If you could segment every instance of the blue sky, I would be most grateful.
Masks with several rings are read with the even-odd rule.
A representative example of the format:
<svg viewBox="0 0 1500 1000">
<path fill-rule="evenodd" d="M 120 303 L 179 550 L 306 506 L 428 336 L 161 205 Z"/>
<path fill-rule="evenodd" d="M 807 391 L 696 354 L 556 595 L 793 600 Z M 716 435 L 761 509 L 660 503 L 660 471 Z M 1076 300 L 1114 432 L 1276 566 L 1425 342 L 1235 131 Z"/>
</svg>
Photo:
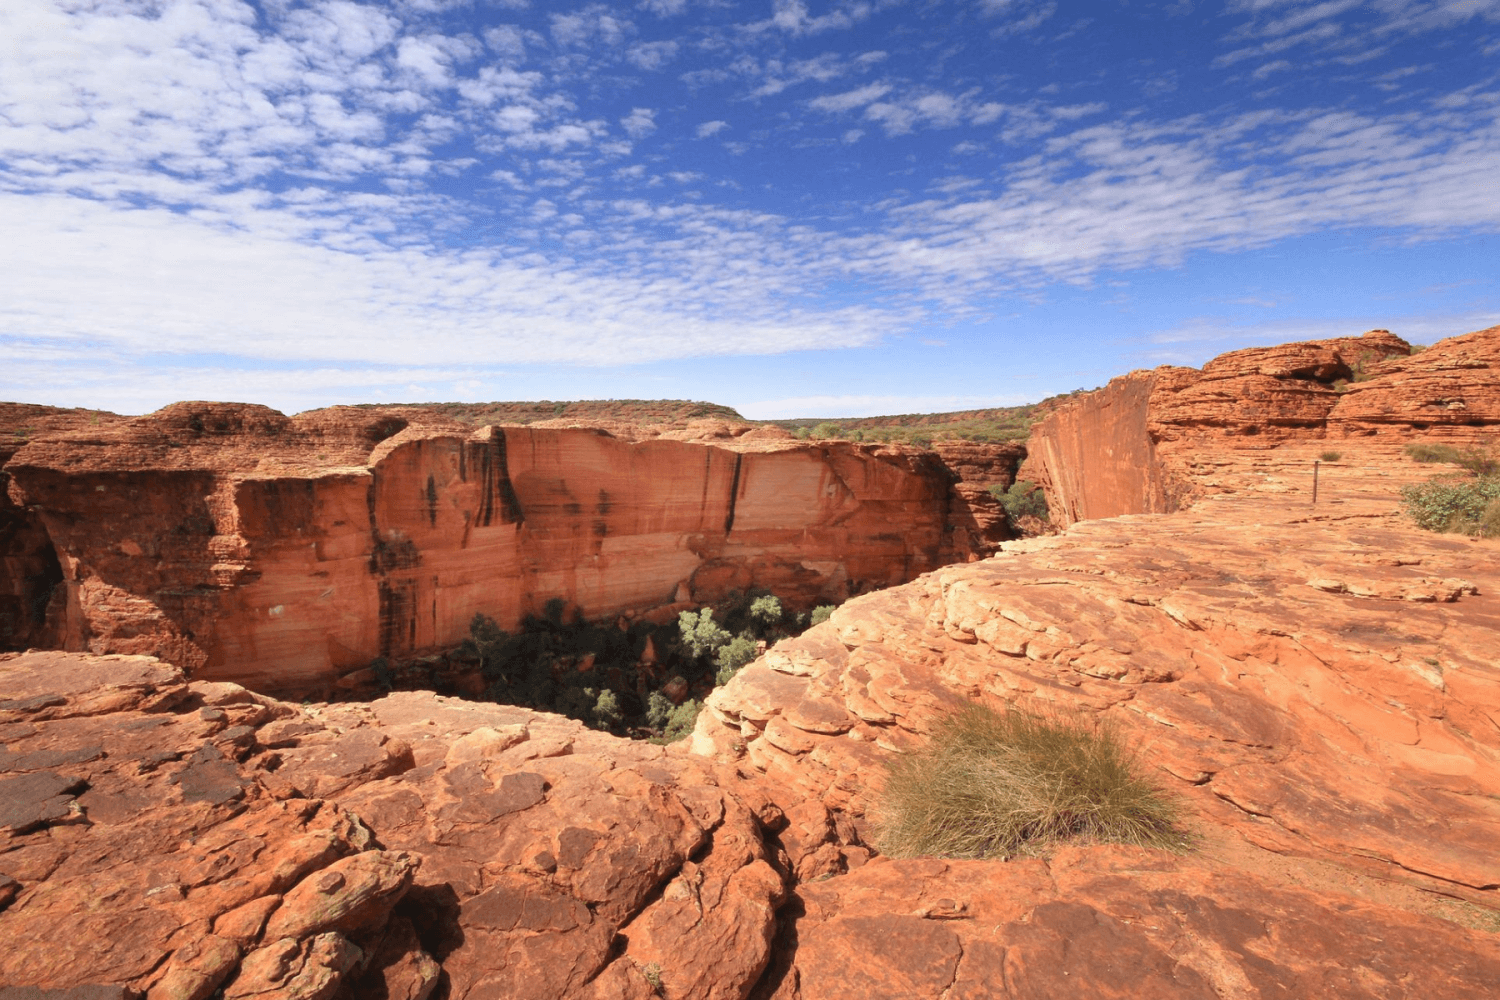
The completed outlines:
<svg viewBox="0 0 1500 1000">
<path fill-rule="evenodd" d="M 1232 0 L 1226 4 L 1066 3 L 1061 0 L 642 0 L 622 4 L 423 0 L 396 3 L 79 0 L 5 0 L 0 22 L 0 398 L 143 412 L 182 398 L 260 401 L 290 412 L 340 402 L 667 397 L 713 399 L 755 417 L 849 415 L 941 410 L 1027 402 L 1161 363 L 1196 364 L 1234 347 L 1387 328 L 1420 343 L 1500 322 L 1500 0 Z"/>
</svg>

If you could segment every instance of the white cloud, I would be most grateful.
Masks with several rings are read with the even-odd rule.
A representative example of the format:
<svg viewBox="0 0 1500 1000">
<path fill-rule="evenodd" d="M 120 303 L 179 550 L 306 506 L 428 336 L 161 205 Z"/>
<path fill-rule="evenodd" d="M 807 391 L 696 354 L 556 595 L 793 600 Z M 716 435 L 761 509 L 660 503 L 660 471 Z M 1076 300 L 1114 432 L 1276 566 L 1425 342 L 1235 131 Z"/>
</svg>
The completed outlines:
<svg viewBox="0 0 1500 1000">
<path fill-rule="evenodd" d="M 1500 22 L 1500 0 L 1377 0 L 1371 4 L 1355 0 L 1235 0 L 1228 5 L 1228 12 L 1247 16 L 1229 35 L 1231 41 L 1261 40 L 1217 57 L 1214 65 L 1225 66 L 1249 58 L 1283 52 L 1299 46 L 1308 46 L 1317 51 L 1339 54 L 1344 61 L 1363 59 L 1364 54 L 1384 47 L 1392 37 L 1452 29 L 1472 21 Z"/>
<path fill-rule="evenodd" d="M 518 63 L 524 60 L 526 55 L 526 34 L 516 25 L 498 25 L 486 29 L 483 33 L 484 42 L 496 56 L 508 61 Z"/>
<path fill-rule="evenodd" d="M 657 70 L 673 60 L 678 52 L 679 46 L 676 41 L 661 41 L 642 43 L 632 46 L 625 55 L 631 63 L 644 70 Z"/>
<path fill-rule="evenodd" d="M 968 316 L 975 302 L 1060 281 L 1087 283 L 1102 269 L 1172 265 L 1194 251 L 1233 252 L 1304 234 L 1366 226 L 1411 239 L 1500 230 L 1500 96 L 1481 86 L 1359 113 L 1358 106 L 1205 113 L 1168 122 L 1139 111 L 1106 120 L 1104 104 L 997 103 L 992 90 L 918 83 L 888 71 L 884 51 L 785 55 L 796 36 L 868 15 L 861 3 L 780 4 L 781 29 L 731 29 L 642 44 L 623 4 L 538 13 L 551 38 L 514 26 L 491 27 L 480 42 L 400 5 L 179 0 L 153 8 L 14 0 L 0 8 L 0 232 L 0 350 L 7 359 L 90 361 L 218 352 L 263 364 L 280 357 L 333 371 L 384 363 L 406 371 L 414 342 L 448 384 L 471 362 L 625 363 L 631 360 L 868 344 L 935 311 Z M 933 179 L 934 169 L 853 196 L 836 212 L 802 217 L 711 205 L 713 194 L 737 182 L 720 157 L 783 141 L 821 143 L 979 126 L 927 147 L 997 156 L 966 161 L 963 178 Z M 764 101 L 737 118 L 733 144 L 726 119 L 682 123 L 632 103 L 681 108 L 634 73 L 656 59 L 711 59 L 716 78 Z M 1279 3 L 1245 12 L 1244 67 L 1295 60 L 1330 23 L 1307 4 Z M 1379 0 L 1372 24 L 1424 24 L 1461 15 L 1456 5 Z M 629 163 L 632 141 L 659 133 L 663 158 L 679 137 L 719 138 L 680 159 Z M 779 91 L 810 80 L 833 92 L 807 100 L 772 100 Z M 752 206 L 758 175 L 745 175 L 732 204 Z M 871 290 L 861 308 L 842 306 L 848 287 Z M 668 0 L 639 7 L 655 15 L 682 13 Z M 704 91 L 699 116 L 728 113 Z M 1043 8 L 1018 4 L 994 15 L 1014 19 Z M 876 65 L 886 79 L 853 88 Z M 797 118 L 807 107 L 843 120 Z M 1026 150 L 1001 151 L 994 133 Z"/>
<path fill-rule="evenodd" d="M 1038 2 L 1032 0 L 980 0 L 979 5 L 983 14 L 1004 18 L 1000 25 L 992 30 L 992 34 L 1002 37 L 1009 35 L 1024 33 L 1033 30 L 1051 18 L 1056 12 L 1058 4 L 1053 0 Z"/>
<path fill-rule="evenodd" d="M 1274 73 L 1291 69 L 1293 64 L 1290 61 L 1282 59 L 1263 64 L 1253 71 L 1251 75 L 1253 79 L 1260 80 L 1267 78 Z"/>
<path fill-rule="evenodd" d="M 597 44 L 610 47 L 618 47 L 635 33 L 635 26 L 628 18 L 618 16 L 610 6 L 596 2 L 575 13 L 551 15 L 551 32 L 554 40 L 560 45 L 567 47 L 583 47 Z"/>
<path fill-rule="evenodd" d="M 640 108 L 634 108 L 629 115 L 620 120 L 621 126 L 631 138 L 638 140 L 656 130 L 655 113 L 654 109 Z"/>
<path fill-rule="evenodd" d="M 874 4 L 860 0 L 842 0 L 828 13 L 818 16 L 811 16 L 805 0 L 773 0 L 771 18 L 766 22 L 752 26 L 752 30 L 761 28 L 776 29 L 795 36 L 816 34 L 827 31 L 849 28 L 868 18 L 874 9 Z"/>
<path fill-rule="evenodd" d="M 1047 157 L 1013 169 L 1001 194 L 975 199 L 957 197 L 897 207 L 896 224 L 879 238 L 867 237 L 845 252 L 860 256 L 870 270 L 905 274 L 935 292 L 947 282 L 957 303 L 1000 275 L 1020 283 L 1028 271 L 1051 280 L 1083 281 L 1102 267 L 1131 268 L 1176 264 L 1190 250 L 1234 251 L 1257 247 L 1294 235 L 1359 226 L 1401 230 L 1415 237 L 1475 229 L 1500 230 L 1500 194 L 1485 178 L 1500 176 L 1500 96 L 1490 95 L 1483 116 L 1425 109 L 1379 119 L 1350 112 L 1248 114 L 1213 124 L 1191 119 L 1156 127 L 1112 122 L 1051 139 Z M 1257 169 L 1270 157 L 1282 164 L 1278 170 Z"/>
<path fill-rule="evenodd" d="M 415 347 L 428 365 L 564 362 L 588 365 L 625 364 L 681 356 L 776 352 L 810 346 L 849 346 L 867 343 L 893 328 L 891 318 L 864 306 L 811 312 L 769 302 L 750 258 L 725 271 L 722 258 L 701 261 L 718 275 L 660 277 L 647 282 L 627 276 L 596 275 L 576 267 L 479 251 L 444 252 L 421 248 L 340 250 L 287 238 L 299 224 L 275 212 L 241 212 L 233 227 L 160 209 L 124 210 L 66 196 L 0 196 L 0 223 L 11 236 L 0 247 L 0 268 L 8 288 L 0 304 L 0 344 L 41 344 L 80 363 L 105 353 L 123 355 L 219 354 L 281 362 L 409 365 Z M 556 206 L 538 201 L 537 218 L 558 216 Z"/>
<path fill-rule="evenodd" d="M 867 105 L 890 92 L 892 88 L 888 83 L 873 83 L 837 94 L 823 96 L 809 101 L 809 106 L 817 110 L 832 112 L 842 112 Z"/>
</svg>

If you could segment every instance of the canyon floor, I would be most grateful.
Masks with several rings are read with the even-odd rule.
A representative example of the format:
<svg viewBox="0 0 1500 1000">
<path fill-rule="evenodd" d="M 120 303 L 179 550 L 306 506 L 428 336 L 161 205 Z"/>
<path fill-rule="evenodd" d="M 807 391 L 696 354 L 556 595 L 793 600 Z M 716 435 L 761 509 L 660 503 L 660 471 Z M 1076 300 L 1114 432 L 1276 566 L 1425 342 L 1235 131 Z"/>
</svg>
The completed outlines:
<svg viewBox="0 0 1500 1000">
<path fill-rule="evenodd" d="M 1500 983 L 1500 543 L 1418 531 L 1399 510 L 1399 486 L 1431 475 L 1390 443 L 1342 441 L 1340 462 L 1322 463 L 1316 506 L 1311 473 L 1323 442 L 1215 452 L 1186 465 L 1198 501 L 1185 511 L 1083 521 L 1054 536 L 1005 543 L 1002 553 L 848 601 L 828 622 L 777 646 L 713 694 L 691 740 L 664 747 L 614 738 L 552 715 L 413 692 L 352 704 L 284 703 L 231 684 L 195 681 L 152 657 L 31 651 L 0 660 L 0 996 L 223 998 L 833 998 L 837 997 L 1494 998 Z M 1003 860 L 886 859 L 870 848 L 885 758 L 919 743 L 949 708 L 976 697 L 1108 720 L 1135 744 L 1148 771 L 1183 804 L 1193 848 L 1179 853 L 1085 843 Z"/>
</svg>

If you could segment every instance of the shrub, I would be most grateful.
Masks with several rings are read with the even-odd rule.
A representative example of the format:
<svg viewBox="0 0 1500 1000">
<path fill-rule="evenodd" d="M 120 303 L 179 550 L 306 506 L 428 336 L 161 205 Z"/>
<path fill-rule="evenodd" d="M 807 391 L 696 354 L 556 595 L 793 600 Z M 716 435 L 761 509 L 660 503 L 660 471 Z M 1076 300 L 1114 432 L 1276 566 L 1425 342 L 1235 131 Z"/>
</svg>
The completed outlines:
<svg viewBox="0 0 1500 1000">
<path fill-rule="evenodd" d="M 1480 476 L 1490 476 L 1500 473 L 1500 459 L 1495 456 L 1492 448 L 1482 450 L 1478 448 L 1459 449 L 1449 445 L 1435 444 L 1411 444 L 1406 447 L 1407 454 L 1415 461 L 1421 463 L 1445 463 L 1457 465 Z"/>
<path fill-rule="evenodd" d="M 689 700 L 684 702 L 673 710 L 664 731 L 664 742 L 674 742 L 686 737 L 692 732 L 702 705 L 698 700 Z"/>
<path fill-rule="evenodd" d="M 645 714 L 646 722 L 653 728 L 662 729 L 666 727 L 675 707 L 670 699 L 659 691 L 652 691 L 648 696 Z"/>
<path fill-rule="evenodd" d="M 1415 443 L 1406 446 L 1405 451 L 1415 462 L 1422 463 L 1455 462 L 1458 456 L 1458 450 L 1450 446 L 1429 444 Z"/>
<path fill-rule="evenodd" d="M 682 641 L 693 657 L 697 658 L 713 652 L 730 642 L 732 635 L 713 621 L 713 608 L 707 607 L 698 612 L 684 611 L 679 614 L 679 627 Z"/>
<path fill-rule="evenodd" d="M 1435 480 L 1422 484 L 1412 484 L 1402 488 L 1402 497 L 1407 510 L 1419 527 L 1438 532 L 1455 532 L 1500 538 L 1500 477 L 1491 476 L 1468 480 Z"/>
<path fill-rule="evenodd" d="M 749 614 L 752 619 L 770 625 L 779 622 L 783 615 L 783 608 L 778 598 L 768 594 L 754 599 L 749 608 Z"/>
<path fill-rule="evenodd" d="M 817 625 L 829 620 L 836 607 L 835 605 L 821 605 L 814 608 L 811 613 L 809 619 L 809 625 Z"/>
<path fill-rule="evenodd" d="M 717 651 L 717 660 L 718 668 L 715 680 L 717 685 L 724 685 L 745 665 L 754 660 L 756 653 L 756 642 L 747 636 L 739 636 L 732 639 Z"/>
<path fill-rule="evenodd" d="M 1044 521 L 1050 519 L 1044 491 L 1033 483 L 1025 480 L 1017 480 L 1008 489 L 997 484 L 989 487 L 989 491 L 1001 505 L 1013 529 L 1021 517 L 1032 516 Z"/>
<path fill-rule="evenodd" d="M 1321 461 L 1328 462 L 1338 462 L 1342 456 L 1339 451 L 1323 451 L 1320 455 Z"/>
<path fill-rule="evenodd" d="M 927 747 L 889 762 L 886 783 L 876 820 L 876 845 L 893 858 L 926 855 L 976 858 L 1003 856 L 1073 838 L 1173 848 L 1185 847 L 1186 839 L 1174 826 L 1179 811 L 1164 792 L 1142 775 L 1136 757 L 1109 726 L 1097 730 L 1084 721 L 1036 714 L 1014 708 L 998 711 L 972 704 L 939 724 Z"/>
<path fill-rule="evenodd" d="M 617 695 L 612 691 L 606 688 L 599 692 L 591 713 L 594 723 L 603 729 L 610 730 L 617 728 L 622 721 L 622 713 Z"/>
</svg>

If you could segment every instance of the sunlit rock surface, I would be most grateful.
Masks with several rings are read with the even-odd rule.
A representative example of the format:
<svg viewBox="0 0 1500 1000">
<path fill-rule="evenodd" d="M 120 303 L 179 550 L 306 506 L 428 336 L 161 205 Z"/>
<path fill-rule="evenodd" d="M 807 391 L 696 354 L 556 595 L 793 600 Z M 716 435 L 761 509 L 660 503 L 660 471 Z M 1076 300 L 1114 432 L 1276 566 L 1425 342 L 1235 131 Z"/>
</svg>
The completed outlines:
<svg viewBox="0 0 1500 1000">
<path fill-rule="evenodd" d="M 11 503 L 28 511 L 28 531 L 46 530 L 58 559 L 44 644 L 80 651 L 152 654 L 183 666 L 200 679 L 232 679 L 262 690 L 314 690 L 381 657 L 457 644 L 478 612 L 509 628 L 557 597 L 592 619 L 714 601 L 735 589 L 766 588 L 799 607 L 899 583 L 946 562 L 986 555 L 1006 532 L 987 493 L 970 502 L 952 490 L 955 477 L 932 452 L 838 442 L 810 444 L 754 432 L 703 441 L 625 440 L 591 429 L 459 426 L 420 414 L 341 408 L 287 417 L 261 406 L 183 403 L 144 417 L 31 441 L 8 461 Z"/>
<path fill-rule="evenodd" d="M 1373 438 L 1382 444 L 1432 440 L 1467 446 L 1487 443 L 1500 427 L 1500 331 L 1499 327 L 1448 339 L 1412 356 L 1408 343 L 1381 330 L 1363 336 L 1241 350 L 1219 356 L 1199 370 L 1168 366 L 1115 378 L 1104 388 L 1061 404 L 1033 428 L 1023 474 L 1045 486 L 1055 520 L 1064 523 L 1123 514 L 1170 512 L 1211 487 L 1198 473 L 1203 464 L 1237 452 L 1266 450 L 1290 442 L 1324 441 L 1334 451 L 1355 440 Z"/>
</svg>

